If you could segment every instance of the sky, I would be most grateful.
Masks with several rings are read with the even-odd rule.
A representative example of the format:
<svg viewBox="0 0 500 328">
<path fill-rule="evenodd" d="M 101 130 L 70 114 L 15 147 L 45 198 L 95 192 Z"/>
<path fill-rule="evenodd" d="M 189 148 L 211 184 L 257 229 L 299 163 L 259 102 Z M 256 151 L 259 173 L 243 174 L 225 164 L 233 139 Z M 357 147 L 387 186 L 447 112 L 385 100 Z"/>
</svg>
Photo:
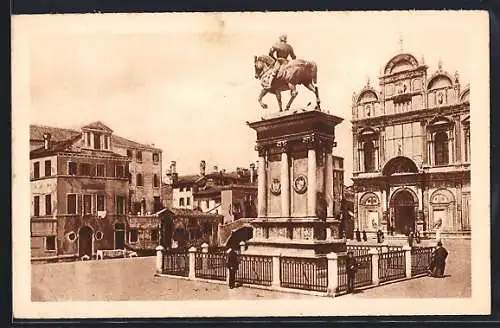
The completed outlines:
<svg viewBox="0 0 500 328">
<path fill-rule="evenodd" d="M 24 23 L 13 26 L 13 37 L 22 32 L 29 45 L 29 55 L 25 54 L 29 68 L 29 123 L 76 129 L 98 119 L 113 129 L 115 134 L 142 143 L 153 144 L 163 150 L 163 171 L 167 170 L 170 161 L 175 160 L 179 174 L 198 173 L 200 160 L 206 160 L 208 169 L 216 165 L 229 171 L 239 167 L 247 167 L 258 158 L 254 149 L 256 134 L 245 124 L 278 109 L 274 95 L 267 95 L 263 101 L 270 105 L 268 110 L 262 110 L 257 101 L 261 85 L 254 77 L 253 56 L 265 54 L 281 34 L 286 34 L 298 57 L 316 62 L 318 66 L 318 84 L 323 109 L 345 119 L 336 129 L 337 147 L 333 152 L 345 158 L 345 184 L 350 186 L 352 171 L 352 135 L 351 128 L 352 94 L 362 89 L 368 79 L 377 87 L 380 71 L 392 57 L 402 52 L 413 54 L 419 62 L 424 58 L 429 76 L 436 71 L 440 60 L 444 69 L 453 75 L 458 70 L 463 87 L 469 82 L 477 50 L 473 46 L 477 33 L 478 16 L 473 13 L 445 12 L 405 12 L 363 13 L 336 12 L 332 13 L 279 13 L 127 14 L 54 15 L 22 17 Z M 301 86 L 292 108 L 301 107 L 314 100 L 314 94 Z M 289 92 L 283 94 L 283 103 L 288 102 Z"/>
</svg>

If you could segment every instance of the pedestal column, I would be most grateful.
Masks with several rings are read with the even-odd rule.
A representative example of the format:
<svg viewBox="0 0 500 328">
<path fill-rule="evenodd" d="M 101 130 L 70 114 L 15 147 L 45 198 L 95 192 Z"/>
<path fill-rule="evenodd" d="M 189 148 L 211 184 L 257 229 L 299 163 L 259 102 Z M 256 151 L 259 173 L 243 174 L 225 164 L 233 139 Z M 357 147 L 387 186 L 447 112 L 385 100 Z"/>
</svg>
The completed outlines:
<svg viewBox="0 0 500 328">
<path fill-rule="evenodd" d="M 334 197 L 333 193 L 334 189 L 333 172 L 333 159 L 331 151 L 327 151 L 330 149 L 327 149 L 326 154 L 325 177 L 325 194 L 327 205 L 327 217 L 333 217 L 334 213 Z"/>
<path fill-rule="evenodd" d="M 316 194 L 317 190 L 316 167 L 316 150 L 312 148 L 308 149 L 308 178 L 307 201 L 307 210 L 308 216 L 312 217 L 316 216 L 316 206 L 317 198 Z"/>
<path fill-rule="evenodd" d="M 258 177 L 258 217 L 265 217 L 267 213 L 266 198 L 267 193 L 266 182 L 266 170 L 265 168 L 266 164 L 266 160 L 264 155 L 259 150 L 259 154 Z"/>
<path fill-rule="evenodd" d="M 281 213 L 282 217 L 290 217 L 290 193 L 289 170 L 289 164 L 288 155 L 286 151 L 287 150 L 283 150 L 281 157 Z"/>
</svg>

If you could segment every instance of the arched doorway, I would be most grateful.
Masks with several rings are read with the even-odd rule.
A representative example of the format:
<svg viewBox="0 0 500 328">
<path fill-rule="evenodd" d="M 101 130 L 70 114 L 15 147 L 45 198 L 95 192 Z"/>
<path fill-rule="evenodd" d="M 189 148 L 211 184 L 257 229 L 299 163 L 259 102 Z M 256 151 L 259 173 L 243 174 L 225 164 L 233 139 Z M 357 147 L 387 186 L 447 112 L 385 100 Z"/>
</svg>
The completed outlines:
<svg viewBox="0 0 500 328">
<path fill-rule="evenodd" d="M 416 209 L 418 205 L 417 201 L 412 193 L 408 190 L 401 190 L 394 195 L 391 204 L 391 209 L 393 213 L 393 216 L 395 233 L 399 234 L 403 234 L 407 235 L 411 230 L 415 230 Z"/>
<path fill-rule="evenodd" d="M 86 255 L 90 257 L 92 257 L 93 253 L 93 232 L 91 228 L 87 226 L 80 228 L 78 235 L 79 257 Z"/>
</svg>

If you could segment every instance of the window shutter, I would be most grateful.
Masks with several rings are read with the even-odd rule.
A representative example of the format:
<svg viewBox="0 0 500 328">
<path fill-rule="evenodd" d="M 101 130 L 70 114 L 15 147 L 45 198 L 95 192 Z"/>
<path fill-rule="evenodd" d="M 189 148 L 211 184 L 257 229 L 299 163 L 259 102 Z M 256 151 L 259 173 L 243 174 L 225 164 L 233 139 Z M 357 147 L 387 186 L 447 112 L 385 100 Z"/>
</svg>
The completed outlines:
<svg viewBox="0 0 500 328">
<path fill-rule="evenodd" d="M 83 212 L 83 205 L 82 194 L 77 194 L 77 211 L 76 209 L 77 214 L 82 214 Z"/>
</svg>

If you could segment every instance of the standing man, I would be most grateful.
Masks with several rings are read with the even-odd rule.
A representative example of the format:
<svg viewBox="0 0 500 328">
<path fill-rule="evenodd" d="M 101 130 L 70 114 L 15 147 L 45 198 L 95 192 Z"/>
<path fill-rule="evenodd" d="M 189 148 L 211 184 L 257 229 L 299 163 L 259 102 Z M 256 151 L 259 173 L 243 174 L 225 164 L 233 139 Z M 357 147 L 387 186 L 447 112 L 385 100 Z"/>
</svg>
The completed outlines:
<svg viewBox="0 0 500 328">
<path fill-rule="evenodd" d="M 230 248 L 228 253 L 227 260 L 227 267 L 229 270 L 229 288 L 232 289 L 235 287 L 236 273 L 238 266 L 239 262 L 237 257 L 237 253 L 235 252 L 233 248 Z"/>
<path fill-rule="evenodd" d="M 414 247 L 413 246 L 414 235 L 413 230 L 410 230 L 409 234 L 408 235 L 408 244 L 410 247 Z"/>
<path fill-rule="evenodd" d="M 361 235 L 358 227 L 355 232 L 356 241 L 360 242 L 361 240 Z"/>
<path fill-rule="evenodd" d="M 433 252 L 431 259 L 431 263 L 429 268 L 431 276 L 440 278 L 444 277 L 444 272 L 446 263 L 446 259 L 448 255 L 448 254 L 447 250 L 443 247 L 442 246 L 442 242 L 438 241 L 436 249 Z"/>
<path fill-rule="evenodd" d="M 349 251 L 347 255 L 346 263 L 347 283 L 347 293 L 351 293 L 354 291 L 354 287 L 355 275 L 357 268 L 357 263 L 352 251 Z"/>
</svg>

